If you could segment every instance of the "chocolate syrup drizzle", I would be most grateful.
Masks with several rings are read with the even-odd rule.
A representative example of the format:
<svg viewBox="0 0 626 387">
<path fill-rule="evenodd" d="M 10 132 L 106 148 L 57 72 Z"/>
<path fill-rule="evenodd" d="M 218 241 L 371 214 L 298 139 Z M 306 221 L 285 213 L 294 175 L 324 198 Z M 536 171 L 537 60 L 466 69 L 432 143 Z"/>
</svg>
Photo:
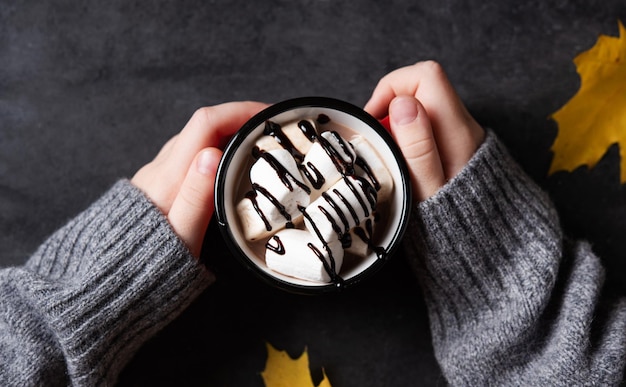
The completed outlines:
<svg viewBox="0 0 626 387">
<path fill-rule="evenodd" d="M 263 133 L 266 135 L 272 136 L 284 149 L 288 150 L 297 162 L 301 164 L 304 159 L 304 156 L 293 144 L 290 140 L 285 134 L 282 130 L 282 127 L 278 124 L 268 120 L 265 123 L 265 128 Z"/>
<path fill-rule="evenodd" d="M 266 243 L 266 247 L 270 250 L 274 252 L 279 255 L 284 255 L 286 251 L 285 250 L 284 245 L 278 236 L 274 235 L 270 240 Z M 276 244 L 277 245 L 272 245 L 271 243 L 272 239 Z"/>
<path fill-rule="evenodd" d="M 355 227 L 354 232 L 362 241 L 368 245 L 368 247 L 374 251 L 379 259 L 386 259 L 387 257 L 386 252 L 383 248 L 379 246 L 373 245 L 372 240 L 373 229 L 372 218 L 366 220 L 365 225 L 366 228 L 364 229 L 361 227 Z"/>
<path fill-rule="evenodd" d="M 367 162 L 361 157 L 357 157 L 355 161 L 355 164 L 359 166 L 365 173 L 370 181 L 370 182 L 377 192 L 378 191 L 379 191 L 381 187 L 379 182 L 376 178 L 371 169 L 371 168 Z"/>
<path fill-rule="evenodd" d="M 298 207 L 304 217 L 308 219 L 317 237 L 322 243 L 323 247 L 326 251 L 328 253 L 329 261 L 327 261 L 321 251 L 312 243 L 308 243 L 307 245 L 314 253 L 322 263 L 331 280 L 337 288 L 341 288 L 344 286 L 344 282 L 343 278 L 339 276 L 336 270 L 336 262 L 329 245 L 322 236 L 320 231 L 316 224 L 312 220 L 305 207 L 301 206 Z"/>
<path fill-rule="evenodd" d="M 255 210 L 263 221 L 267 231 L 271 231 L 272 227 L 266 216 L 261 210 L 258 204 L 257 198 L 258 194 L 262 194 L 277 208 L 279 212 L 285 219 L 285 228 L 294 228 L 291 216 L 283 204 L 264 187 L 256 183 L 252 183 L 252 190 L 246 193 L 245 197 L 251 201 Z M 275 170 L 281 181 L 292 193 L 294 189 L 294 184 L 309 194 L 311 193 L 310 188 L 298 179 L 290 172 L 271 154 L 262 150 L 255 146 L 252 151 L 252 155 L 256 159 L 262 158 Z"/>
<path fill-rule="evenodd" d="M 314 126 L 308 120 L 301 120 L 296 125 L 310 142 L 318 142 L 328 155 L 347 185 L 359 202 L 367 219 L 364 226 L 354 227 L 354 233 L 381 259 L 387 258 L 385 248 L 374 245 L 372 240 L 373 226 L 369 208 L 375 211 L 377 196 L 380 185 L 366 161 L 360 157 L 354 157 L 348 148 L 353 146 L 344 140 L 336 131 L 329 131 L 339 145 L 340 150 L 336 149 L 326 138 L 318 134 Z M 264 134 L 271 136 L 294 157 L 299 169 L 316 191 L 324 185 L 326 179 L 311 162 L 304 163 L 304 156 L 293 144 L 285 134 L 279 124 L 268 120 L 265 124 Z M 299 210 L 312 226 L 313 230 L 328 254 L 329 262 L 324 258 L 324 254 L 311 242 L 307 245 L 321 261 L 332 282 L 339 288 L 343 287 L 344 280 L 337 273 L 335 260 L 328 244 L 304 207 L 298 206 Z M 328 192 L 323 192 L 322 196 L 336 212 L 342 224 L 338 224 L 334 217 L 322 206 L 317 207 L 327 218 L 340 239 L 343 248 L 351 247 L 352 241 L 347 216 Z M 252 188 L 245 196 L 252 201 L 254 208 L 263 221 L 268 231 L 273 228 L 259 207 L 256 198 L 259 193 L 265 196 L 279 211 L 286 220 L 286 227 L 294 228 L 291 216 L 280 202 L 265 188 L 255 183 Z M 297 179 L 279 162 L 270 154 L 255 147 L 252 152 L 254 159 L 261 157 L 276 170 L 282 182 L 288 189 L 293 190 L 293 183 L 310 194 L 310 188 Z M 331 192 L 340 200 L 347 209 L 355 224 L 361 224 L 356 210 L 350 203 L 336 188 Z M 273 236 L 266 244 L 267 248 L 281 255 L 285 254 L 284 246 L 278 236 Z M 329 123 L 331 118 L 321 113 L 316 119 L 319 124 Z M 368 179 L 355 175 L 354 164 L 363 170 Z"/>
</svg>

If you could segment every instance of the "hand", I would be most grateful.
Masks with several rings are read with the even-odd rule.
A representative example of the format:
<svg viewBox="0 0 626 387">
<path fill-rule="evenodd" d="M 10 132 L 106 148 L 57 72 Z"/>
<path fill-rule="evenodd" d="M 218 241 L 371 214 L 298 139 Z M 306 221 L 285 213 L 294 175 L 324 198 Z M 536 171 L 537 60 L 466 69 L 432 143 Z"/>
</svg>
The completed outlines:
<svg viewBox="0 0 626 387">
<path fill-rule="evenodd" d="M 176 233 L 187 246 L 194 256 L 199 257 L 204 236 L 214 209 L 214 186 L 218 163 L 222 155 L 222 150 L 230 136 L 255 114 L 268 105 L 255 102 L 232 102 L 214 106 L 202 108 L 196 111 L 181 132 L 166 143 L 153 161 L 144 166 L 136 173 L 131 182 L 143 191 L 165 215 Z"/>
<path fill-rule="evenodd" d="M 465 166 L 484 139 L 484 131 L 468 112 L 449 81 L 442 67 L 437 62 L 427 61 L 398 69 L 384 76 L 379 82 L 364 109 L 380 120 L 389 115 L 391 134 L 399 145 L 408 164 L 411 176 L 414 198 L 421 202 L 436 193 L 446 182 L 454 177 Z"/>
</svg>

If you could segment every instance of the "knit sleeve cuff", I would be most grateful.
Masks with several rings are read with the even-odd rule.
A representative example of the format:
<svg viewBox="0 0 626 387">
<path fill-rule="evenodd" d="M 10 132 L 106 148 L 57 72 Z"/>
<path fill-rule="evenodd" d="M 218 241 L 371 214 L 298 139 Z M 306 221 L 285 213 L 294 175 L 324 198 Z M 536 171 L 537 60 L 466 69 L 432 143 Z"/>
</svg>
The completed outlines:
<svg viewBox="0 0 626 387">
<path fill-rule="evenodd" d="M 121 369 L 141 344 L 181 313 L 213 280 L 213 276 L 191 254 L 175 234 L 164 216 L 142 193 L 126 179 L 117 183 L 95 203 L 52 236 L 28 262 L 27 267 L 43 279 L 34 285 L 33 291 L 40 301 L 42 310 L 47 311 L 53 331 L 58 332 L 58 340 L 65 354 L 70 377 L 80 385 L 112 384 Z"/>
<path fill-rule="evenodd" d="M 559 260 L 562 238 L 557 215 L 548 197 L 521 169 L 492 132 L 488 131 L 485 141 L 465 168 L 435 195 L 415 208 L 409 235 L 405 238 L 407 251 L 411 260 L 416 266 L 429 308 L 434 335 L 451 333 L 443 330 L 471 326 L 475 321 L 484 320 L 488 316 L 506 319 L 516 317 L 507 313 L 536 314 L 539 307 L 544 304 L 554 283 Z"/>
</svg>

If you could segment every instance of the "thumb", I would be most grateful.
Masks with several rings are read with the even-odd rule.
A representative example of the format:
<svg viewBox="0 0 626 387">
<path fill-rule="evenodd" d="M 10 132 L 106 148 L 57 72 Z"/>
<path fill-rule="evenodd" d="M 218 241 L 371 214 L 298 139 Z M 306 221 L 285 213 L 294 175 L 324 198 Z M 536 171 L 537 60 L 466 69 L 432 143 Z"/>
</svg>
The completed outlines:
<svg viewBox="0 0 626 387">
<path fill-rule="evenodd" d="M 436 193 L 445 183 L 443 168 L 429 118 L 422 104 L 412 96 L 398 96 L 392 100 L 389 106 L 390 127 L 392 135 L 399 146 L 408 166 L 412 183 L 414 200 L 422 201 Z"/>
<path fill-rule="evenodd" d="M 222 154 L 221 150 L 214 148 L 205 148 L 197 154 L 188 171 L 178 193 L 174 199 L 168 215 L 168 219 L 174 230 L 188 247 L 193 255 L 199 257 L 205 233 L 214 210 L 214 185 L 217 168 Z"/>
</svg>

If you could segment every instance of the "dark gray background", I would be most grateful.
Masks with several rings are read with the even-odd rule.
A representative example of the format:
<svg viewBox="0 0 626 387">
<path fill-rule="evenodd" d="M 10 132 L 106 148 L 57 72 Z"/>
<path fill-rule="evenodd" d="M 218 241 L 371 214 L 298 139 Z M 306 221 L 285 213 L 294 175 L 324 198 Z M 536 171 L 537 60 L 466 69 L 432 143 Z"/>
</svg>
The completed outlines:
<svg viewBox="0 0 626 387">
<path fill-rule="evenodd" d="M 273 102 L 296 96 L 319 95 L 334 97 L 363 106 L 380 77 L 394 69 L 427 58 L 441 62 L 473 115 L 484 125 L 494 128 L 530 175 L 550 192 L 561 213 L 565 230 L 574 237 L 590 239 L 608 267 L 609 292 L 624 294 L 626 286 L 620 278 L 625 268 L 626 194 L 619 182 L 618 148 L 614 145 L 596 168 L 547 176 L 557 125 L 548 118 L 576 92 L 580 83 L 572 61 L 576 54 L 593 46 L 599 34 L 617 35 L 618 20 L 626 20 L 626 4 L 620 0 L 570 1 L 339 1 L 323 0 L 223 1 L 0 1 L 0 267 L 23 263 L 44 238 L 94 200 L 120 177 L 128 177 L 153 157 L 167 139 L 180 130 L 197 107 L 233 100 L 251 99 Z M 170 385 L 259 386 L 266 356 L 265 341 L 296 356 L 307 347 L 316 381 L 323 366 L 333 386 L 428 386 L 445 384 L 433 355 L 421 293 L 400 252 L 374 280 L 337 297 L 307 297 L 291 295 L 266 287 L 232 260 L 212 226 L 208 244 L 222 253 L 209 257 L 219 279 L 184 315 L 146 345 L 123 374 L 120 385 Z"/>
</svg>

